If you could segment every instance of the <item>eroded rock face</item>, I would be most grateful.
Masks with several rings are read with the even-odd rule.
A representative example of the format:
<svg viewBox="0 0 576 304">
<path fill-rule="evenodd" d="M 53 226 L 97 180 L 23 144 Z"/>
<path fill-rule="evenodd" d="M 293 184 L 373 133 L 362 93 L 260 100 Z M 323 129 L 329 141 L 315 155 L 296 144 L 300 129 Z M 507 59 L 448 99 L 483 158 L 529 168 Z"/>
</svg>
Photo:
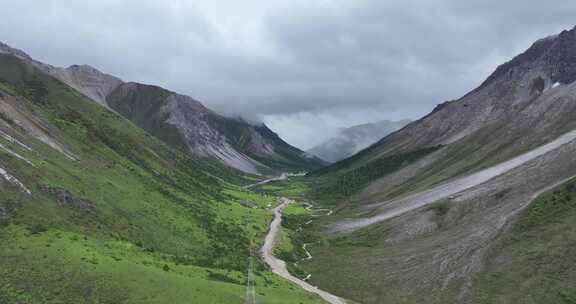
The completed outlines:
<svg viewBox="0 0 576 304">
<path fill-rule="evenodd" d="M 232 146 L 226 133 L 219 129 L 217 123 L 224 119 L 206 108 L 197 101 L 187 96 L 176 94 L 172 94 L 167 97 L 161 111 L 167 116 L 166 123 L 174 127 L 179 133 L 189 150 L 194 154 L 198 156 L 215 158 L 232 167 L 248 173 L 258 173 L 258 166 L 264 167 L 265 166 L 238 151 Z"/>
<path fill-rule="evenodd" d="M 0 41 L 0 53 L 10 54 L 27 61 L 31 63 L 38 68 L 70 86 L 89 98 L 97 102 L 106 107 L 106 96 L 123 83 L 119 78 L 103 73 L 95 68 L 88 65 L 73 65 L 67 68 L 57 67 L 34 60 L 31 56 L 20 50 L 9 46 Z"/>
<path fill-rule="evenodd" d="M 198 101 L 188 96 L 175 93 L 159 87 L 133 83 L 123 83 L 107 96 L 107 104 L 112 108 L 152 134 L 169 143 L 186 149 L 196 156 L 216 159 L 231 167 L 250 173 L 258 173 L 262 171 L 272 171 L 285 168 L 289 170 L 304 170 L 308 167 L 315 168 L 322 164 L 320 160 L 308 157 L 305 153 L 289 145 L 264 125 L 255 125 L 238 118 L 224 117 L 205 107 Z"/>
<path fill-rule="evenodd" d="M 15 128 L 24 131 L 31 136 L 43 142 L 63 154 L 71 160 L 75 160 L 76 156 L 57 138 L 55 138 L 49 130 L 51 130 L 47 125 L 37 118 L 27 114 L 18 108 L 18 104 L 20 100 L 8 94 L 3 94 L 0 97 L 0 122 L 5 122 L 5 126 L 10 128 L 0 128 L 0 132 L 5 136 L 3 137 L 9 136 L 6 132 L 10 133 L 9 129 Z M 14 141 L 13 137 L 9 141 Z M 28 146 L 26 149 L 30 149 Z"/>
<path fill-rule="evenodd" d="M 47 70 L 51 75 L 82 93 L 86 96 L 102 105 L 107 107 L 106 98 L 110 93 L 123 83 L 119 78 L 103 73 L 96 69 L 88 65 L 73 65 L 67 68 L 51 68 Z"/>
<path fill-rule="evenodd" d="M 180 132 L 191 150 L 198 155 L 203 156 L 211 156 L 211 149 L 218 149 L 225 146 L 226 142 L 226 137 L 220 132 L 210 126 L 209 122 L 210 116 L 216 115 L 204 107 L 198 102 L 187 96 L 176 94 L 172 94 L 166 98 L 165 105 L 161 110 L 166 114 L 168 118 L 166 122 L 171 125 L 175 126 Z"/>
</svg>

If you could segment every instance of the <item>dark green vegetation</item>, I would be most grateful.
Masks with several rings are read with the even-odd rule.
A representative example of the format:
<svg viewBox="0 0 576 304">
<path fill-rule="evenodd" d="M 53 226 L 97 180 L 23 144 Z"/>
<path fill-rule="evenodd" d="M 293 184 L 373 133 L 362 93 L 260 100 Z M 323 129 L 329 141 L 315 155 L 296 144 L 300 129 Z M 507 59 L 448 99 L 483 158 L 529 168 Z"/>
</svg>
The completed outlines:
<svg viewBox="0 0 576 304">
<path fill-rule="evenodd" d="M 304 278 L 309 274 L 299 267 L 299 262 L 305 259 L 307 255 L 304 249 L 304 244 L 313 244 L 320 239 L 314 231 L 313 215 L 301 205 L 291 205 L 285 209 L 283 217 L 282 228 L 282 237 L 276 250 L 275 255 L 286 262 L 289 271 L 294 275 L 301 278 Z"/>
<path fill-rule="evenodd" d="M 282 197 L 288 197 L 297 200 L 297 201 L 306 200 L 311 190 L 310 186 L 311 186 L 310 180 L 304 177 L 291 177 L 287 180 L 275 181 L 255 187 L 252 190 L 259 193 L 267 194 Z"/>
<path fill-rule="evenodd" d="M 447 214 L 450 208 L 450 204 L 449 206 L 448 202 L 438 202 L 429 206 L 428 209 L 432 210 L 435 214 L 436 216 L 441 217 Z"/>
<path fill-rule="evenodd" d="M 545 303 L 568 304 L 576 303 L 576 225 L 576 180 L 572 180 L 564 185 L 539 197 L 524 213 L 514 225 L 509 233 L 503 236 L 490 254 L 486 271 L 477 276 L 472 292 L 474 303 Z"/>
<path fill-rule="evenodd" d="M 0 177 L 0 303 L 243 303 L 248 260 L 250 249 L 259 247 L 272 215 L 262 207 L 275 200 L 242 190 L 231 182 L 244 181 L 241 175 L 221 165 L 192 158 L 178 149 L 173 149 L 120 116 L 105 109 L 63 84 L 15 57 L 0 54 L 0 129 L 31 148 L 27 149 L 13 141 L 0 136 L 0 166 L 32 192 L 29 196 L 15 181 Z M 320 303 L 317 299 L 272 275 L 260 261 L 256 258 L 256 290 L 259 300 L 266 303 Z M 249 201 L 260 208 L 247 208 L 242 201 Z"/>
<path fill-rule="evenodd" d="M 304 177 L 289 177 L 289 179 L 279 181 L 275 181 L 256 187 L 253 191 L 267 195 L 283 197 L 287 197 L 295 200 L 296 204 L 292 204 L 285 208 L 283 213 L 282 228 L 278 242 L 275 249 L 275 256 L 285 261 L 288 269 L 295 277 L 304 278 L 308 275 L 299 265 L 307 256 L 306 252 L 303 248 L 305 244 L 314 244 L 320 240 L 321 236 L 316 225 L 318 212 L 313 209 L 309 209 L 305 202 L 309 201 L 307 195 L 310 191 L 308 180 Z"/>
<path fill-rule="evenodd" d="M 385 242 L 390 228 L 384 225 L 374 225 L 362 230 L 345 236 L 329 237 L 317 234 L 318 240 L 308 248 L 314 258 L 308 261 L 304 261 L 299 265 L 303 271 L 312 274 L 311 283 L 317 286 L 321 286 L 330 292 L 363 303 L 418 303 L 416 302 L 405 302 L 399 301 L 394 292 L 403 288 L 402 283 L 398 282 L 394 285 L 389 285 L 383 288 L 379 282 L 382 276 L 386 276 L 386 272 L 380 272 L 381 265 L 376 264 L 371 257 L 375 255 L 384 259 L 392 254 L 391 250 L 396 250 Z"/>
<path fill-rule="evenodd" d="M 368 186 L 372 182 L 386 175 L 396 171 L 404 167 L 441 148 L 441 146 L 435 147 L 425 148 L 381 158 L 376 159 L 360 165 L 353 163 L 359 156 L 355 156 L 331 166 L 313 172 L 308 176 L 312 177 L 314 193 L 310 193 L 315 200 L 325 203 L 330 204 L 338 203 Z"/>
</svg>

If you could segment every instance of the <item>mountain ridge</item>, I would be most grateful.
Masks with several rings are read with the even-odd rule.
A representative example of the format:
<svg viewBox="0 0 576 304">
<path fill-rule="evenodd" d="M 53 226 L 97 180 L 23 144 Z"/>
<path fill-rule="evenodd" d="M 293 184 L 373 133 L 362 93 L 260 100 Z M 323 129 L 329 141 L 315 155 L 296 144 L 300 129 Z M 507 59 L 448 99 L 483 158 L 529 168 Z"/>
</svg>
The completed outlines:
<svg viewBox="0 0 576 304">
<path fill-rule="evenodd" d="M 536 42 L 527 50 L 506 63 L 498 67 L 481 85 L 459 99 L 445 102 L 438 105 L 432 112 L 409 124 L 404 128 L 383 138 L 372 146 L 360 153 L 365 161 L 374 158 L 405 152 L 419 148 L 450 144 L 458 141 L 486 126 L 511 119 L 521 110 L 530 110 L 525 107 L 536 98 L 551 89 L 560 90 L 558 79 L 571 79 L 576 76 L 576 59 L 568 46 L 576 44 L 576 27 L 569 31 L 564 31 L 556 37 Z M 545 56 L 555 49 L 563 56 Z M 565 128 L 554 132 L 555 136 L 569 130 Z M 321 170 L 330 171 L 329 167 Z M 495 83 L 496 78 L 501 81 Z M 533 58 L 531 61 L 524 58 Z"/>
<path fill-rule="evenodd" d="M 266 208 L 274 200 L 242 189 L 241 185 L 254 182 L 254 178 L 217 162 L 198 158 L 173 147 L 140 128 L 123 116 L 108 110 L 68 85 L 21 57 L 0 53 L 0 304 L 31 303 L 189 303 L 191 299 L 203 303 L 240 303 L 245 293 L 245 280 L 252 280 L 258 284 L 259 300 L 272 303 L 321 303 L 318 299 L 277 278 L 254 258 L 255 271 L 247 276 L 252 249 L 263 241 L 259 238 L 266 233 L 271 216 Z"/>
<path fill-rule="evenodd" d="M 330 162 L 335 162 L 351 156 L 356 153 L 373 144 L 385 136 L 403 127 L 412 121 L 408 120 L 394 121 L 386 120 L 383 120 L 375 122 L 362 124 L 341 129 L 337 135 L 306 151 Z"/>
<path fill-rule="evenodd" d="M 72 87 L 101 105 L 129 118 L 134 123 L 168 143 L 180 148 L 184 148 L 197 157 L 215 159 L 229 166 L 247 173 L 256 174 L 273 174 L 284 171 L 306 171 L 319 168 L 324 162 L 290 145 L 281 139 L 265 125 L 254 125 L 241 119 L 225 117 L 207 108 L 201 103 L 193 98 L 157 86 L 124 81 L 88 65 L 72 65 L 66 68 L 55 67 L 35 60 L 24 52 L 1 42 L 0 47 L 1 52 L 13 55 L 30 62 L 40 69 Z M 130 99 L 135 96 L 147 101 L 146 104 Z M 145 95 L 153 91 L 157 99 Z M 146 112 L 140 112 L 142 108 L 147 108 Z"/>
<path fill-rule="evenodd" d="M 310 174 L 311 183 L 319 189 L 313 195 L 320 200 L 338 206 L 334 217 L 324 223 L 325 230 L 379 216 L 383 219 L 354 232 L 331 235 L 311 253 L 316 257 L 303 268 L 312 274 L 312 282 L 329 291 L 368 303 L 395 303 L 401 300 L 410 303 L 474 303 L 480 299 L 500 299 L 501 295 L 486 287 L 491 277 L 503 271 L 519 280 L 518 286 L 531 285 L 532 289 L 521 288 L 526 294 L 516 294 L 515 302 L 562 303 L 562 294 L 574 294 L 561 281 L 556 273 L 549 273 L 523 258 L 539 248 L 548 248 L 549 252 L 539 251 L 538 257 L 532 257 L 551 267 L 569 260 L 564 255 L 572 250 L 568 242 L 551 249 L 546 244 L 547 240 L 522 239 L 523 251 L 514 253 L 519 257 L 506 262 L 507 270 L 494 265 L 487 268 L 492 251 L 499 252 L 500 239 L 515 239 L 513 228 L 518 220 L 536 216 L 531 206 L 542 191 L 573 184 L 576 168 L 573 156 L 576 151 L 576 140 L 550 147 L 550 151 L 496 176 L 449 195 L 438 194 L 446 186 L 456 185 L 494 167 L 537 150 L 576 130 L 576 37 L 576 27 L 536 42 L 524 52 L 497 68 L 481 85 L 459 99 L 440 104 L 428 115 L 385 137 L 375 144 L 353 156 Z M 520 277 L 520 269 L 534 275 L 546 288 L 534 288 L 534 283 Z M 438 195 L 430 204 L 421 205 L 411 200 L 427 193 Z M 574 200 L 565 199 L 570 191 L 561 190 L 552 200 L 572 204 Z M 484 277 L 484 289 L 475 284 L 477 276 Z M 571 231 L 571 227 L 564 224 L 560 229 Z M 338 267 L 336 261 L 350 261 Z M 552 209 L 557 203 L 548 203 Z M 538 212 L 544 212 L 541 205 Z"/>
</svg>

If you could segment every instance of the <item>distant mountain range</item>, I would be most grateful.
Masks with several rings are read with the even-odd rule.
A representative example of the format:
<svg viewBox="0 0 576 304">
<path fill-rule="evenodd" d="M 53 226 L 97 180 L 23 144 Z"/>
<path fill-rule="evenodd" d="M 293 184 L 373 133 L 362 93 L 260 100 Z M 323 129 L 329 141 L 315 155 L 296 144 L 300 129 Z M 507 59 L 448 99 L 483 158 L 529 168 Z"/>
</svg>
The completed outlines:
<svg viewBox="0 0 576 304">
<path fill-rule="evenodd" d="M 215 159 L 229 166 L 248 173 L 273 174 L 283 171 L 300 171 L 316 169 L 323 165 L 323 161 L 288 144 L 264 124 L 255 125 L 238 118 L 225 117 L 207 108 L 193 98 L 173 92 L 157 86 L 123 81 L 116 77 L 103 73 L 89 65 L 73 65 L 67 68 L 55 67 L 35 60 L 22 51 L 0 43 L 0 52 L 13 55 L 30 63 L 82 93 L 98 103 L 126 117 L 138 126 L 171 145 L 188 151 L 198 157 Z"/>
<path fill-rule="evenodd" d="M 385 120 L 358 125 L 343 129 L 334 137 L 308 150 L 307 152 L 317 156 L 324 160 L 331 162 L 336 162 L 351 156 L 373 144 L 387 135 L 401 128 L 410 123 L 410 120 L 393 121 Z"/>
</svg>

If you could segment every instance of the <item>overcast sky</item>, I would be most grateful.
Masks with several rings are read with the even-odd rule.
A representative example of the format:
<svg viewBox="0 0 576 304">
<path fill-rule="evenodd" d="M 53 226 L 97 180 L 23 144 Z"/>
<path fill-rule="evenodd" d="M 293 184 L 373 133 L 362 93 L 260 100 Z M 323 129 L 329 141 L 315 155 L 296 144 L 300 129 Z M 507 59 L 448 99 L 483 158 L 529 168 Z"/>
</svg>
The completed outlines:
<svg viewBox="0 0 576 304">
<path fill-rule="evenodd" d="M 0 0 L 0 40 L 25 51 L 37 59 L 55 65 L 88 64 L 126 80 L 156 84 L 192 96 L 215 110 L 265 122 L 289 142 L 302 148 L 308 148 L 334 134 L 338 128 L 383 119 L 417 119 L 445 100 L 456 99 L 479 84 L 497 66 L 528 47 L 533 41 L 576 25 L 576 1 L 560 0 L 543 1 L 519 0 L 197 0 Z"/>
</svg>

